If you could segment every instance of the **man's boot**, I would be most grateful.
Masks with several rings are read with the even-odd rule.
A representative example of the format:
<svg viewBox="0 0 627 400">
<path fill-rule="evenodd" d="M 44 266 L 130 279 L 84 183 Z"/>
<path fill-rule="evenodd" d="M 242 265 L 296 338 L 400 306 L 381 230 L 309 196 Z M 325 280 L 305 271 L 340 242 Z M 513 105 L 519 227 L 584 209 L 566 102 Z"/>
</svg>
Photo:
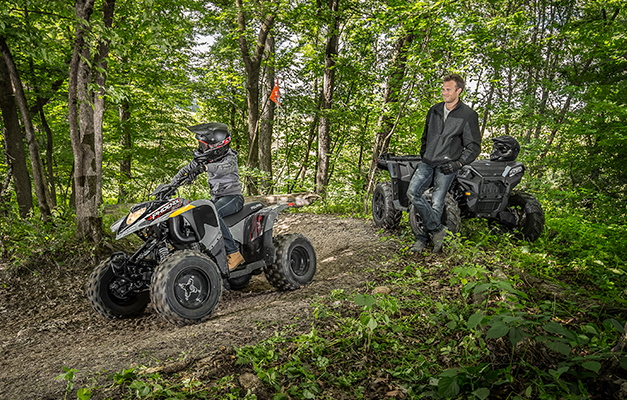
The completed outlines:
<svg viewBox="0 0 627 400">
<path fill-rule="evenodd" d="M 237 251 L 239 252 L 229 254 L 227 255 L 227 259 L 229 271 L 233 271 L 237 269 L 239 265 L 240 265 L 244 262 L 244 258 L 241 253 L 241 252 Z"/>
<path fill-rule="evenodd" d="M 447 228 L 445 228 L 440 231 L 432 235 L 432 241 L 434 245 L 433 252 L 437 253 L 441 251 L 444 240 L 448 233 L 446 229 Z"/>
<path fill-rule="evenodd" d="M 421 240 L 417 240 L 413 246 L 409 249 L 413 252 L 421 253 L 426 247 L 426 243 L 425 243 Z"/>
</svg>

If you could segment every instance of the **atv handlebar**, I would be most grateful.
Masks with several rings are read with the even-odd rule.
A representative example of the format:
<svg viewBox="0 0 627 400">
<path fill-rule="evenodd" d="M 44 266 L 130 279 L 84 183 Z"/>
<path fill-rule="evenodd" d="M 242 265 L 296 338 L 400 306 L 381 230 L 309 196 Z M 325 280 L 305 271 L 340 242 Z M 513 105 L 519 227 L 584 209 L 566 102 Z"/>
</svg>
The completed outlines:
<svg viewBox="0 0 627 400">
<path fill-rule="evenodd" d="M 420 161 L 422 156 L 418 155 L 404 155 L 398 156 L 393 154 L 387 153 L 383 153 L 385 154 L 381 154 L 378 158 L 377 161 Z"/>
<path fill-rule="evenodd" d="M 158 186 L 150 195 L 155 197 L 158 200 L 166 200 L 170 198 L 175 194 L 177 189 L 181 186 L 185 184 L 190 184 L 194 181 L 196 176 L 201 173 L 205 171 L 205 164 L 201 164 L 196 167 L 180 177 L 177 181 L 166 184 L 162 184 Z"/>
</svg>

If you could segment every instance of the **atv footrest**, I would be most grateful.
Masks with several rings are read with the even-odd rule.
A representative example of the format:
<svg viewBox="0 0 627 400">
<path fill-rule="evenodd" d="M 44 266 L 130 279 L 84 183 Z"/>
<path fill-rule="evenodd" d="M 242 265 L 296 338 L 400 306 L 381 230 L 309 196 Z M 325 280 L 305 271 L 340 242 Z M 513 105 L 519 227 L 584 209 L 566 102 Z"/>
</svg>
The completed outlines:
<svg viewBox="0 0 627 400">
<path fill-rule="evenodd" d="M 245 265 L 234 271 L 229 273 L 229 278 L 235 278 L 246 275 L 255 275 L 261 273 L 265 265 L 265 261 L 256 261 Z"/>
</svg>

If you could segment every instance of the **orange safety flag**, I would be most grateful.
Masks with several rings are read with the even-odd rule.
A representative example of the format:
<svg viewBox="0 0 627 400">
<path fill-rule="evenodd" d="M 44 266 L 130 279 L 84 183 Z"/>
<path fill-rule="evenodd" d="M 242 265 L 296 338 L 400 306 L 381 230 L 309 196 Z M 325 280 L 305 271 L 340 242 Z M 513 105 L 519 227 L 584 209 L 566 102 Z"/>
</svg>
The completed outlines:
<svg viewBox="0 0 627 400">
<path fill-rule="evenodd" d="M 277 104 L 279 107 L 280 105 L 280 95 L 279 80 L 277 79 L 275 84 L 270 95 L 270 100 Z"/>
</svg>

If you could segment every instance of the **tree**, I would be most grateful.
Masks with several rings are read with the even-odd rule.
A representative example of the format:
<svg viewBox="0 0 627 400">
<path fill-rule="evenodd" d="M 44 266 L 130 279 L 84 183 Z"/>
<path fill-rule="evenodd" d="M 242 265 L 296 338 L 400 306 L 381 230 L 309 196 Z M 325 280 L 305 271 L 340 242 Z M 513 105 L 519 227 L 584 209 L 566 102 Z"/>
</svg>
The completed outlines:
<svg viewBox="0 0 627 400">
<path fill-rule="evenodd" d="M 414 39 L 414 34 L 408 33 L 400 37 L 397 42 L 393 58 L 391 64 L 389 76 L 386 82 L 383 98 L 384 107 L 378 121 L 378 128 L 374 138 L 372 157 L 369 169 L 368 180 L 366 195 L 366 200 L 374 189 L 374 175 L 376 171 L 376 159 L 383 153 L 388 151 L 390 140 L 399 119 L 399 113 L 403 111 L 398 105 L 406 73 L 406 66 L 409 47 Z"/>
<path fill-rule="evenodd" d="M 10 172 L 13 176 L 15 189 L 19 212 L 21 217 L 25 218 L 32 209 L 33 205 L 32 200 L 30 177 L 28 171 L 18 113 L 14 98 L 8 69 L 3 58 L 0 58 L 0 109 L 3 119 L 6 154 Z"/>
<path fill-rule="evenodd" d="M 37 197 L 39 209 L 43 220 L 48 220 L 51 214 L 50 207 L 51 203 L 49 197 L 48 187 L 42 161 L 40 155 L 39 146 L 35 134 L 34 129 L 29 111 L 26 97 L 20 77 L 5 38 L 0 35 L 0 49 L 12 85 L 12 89 L 9 93 L 14 93 L 16 102 L 20 113 L 29 150 L 32 169 L 33 173 L 35 190 Z"/>
<path fill-rule="evenodd" d="M 258 135 L 260 115 L 259 98 L 259 90 L 261 67 L 267 40 L 274 22 L 274 15 L 270 12 L 265 12 L 257 35 L 257 39 L 252 52 L 247 37 L 247 13 L 244 8 L 242 0 L 236 0 L 237 16 L 238 37 L 240 49 L 246 72 L 246 84 L 248 111 L 248 132 L 249 144 L 247 162 L 247 167 L 253 169 L 259 167 L 259 140 Z M 259 184 L 249 178 L 246 184 L 247 190 L 249 194 L 259 194 Z"/>
<path fill-rule="evenodd" d="M 259 167 L 263 175 L 260 183 L 261 193 L 267 194 L 271 194 L 273 189 L 272 175 L 272 143 L 276 104 L 269 99 L 275 86 L 275 70 L 273 64 L 273 60 L 275 53 L 275 41 L 273 35 L 268 35 L 266 42 L 264 59 L 266 60 L 263 76 L 262 105 L 261 119 L 259 131 Z"/>
<path fill-rule="evenodd" d="M 318 166 L 316 176 L 316 193 L 320 194 L 324 192 L 328 183 L 329 177 L 329 165 L 331 142 L 330 132 L 331 120 L 330 113 L 333 103 L 333 94 L 335 86 L 336 63 L 336 59 L 339 49 L 339 31 L 340 25 L 339 0 L 328 0 L 328 8 L 330 13 L 324 59 L 324 76 L 322 93 L 321 114 L 320 122 L 318 128 Z"/>
<path fill-rule="evenodd" d="M 90 21 L 94 8 L 94 0 L 77 0 L 75 7 L 77 23 L 72 58 L 70 64 L 69 93 L 68 103 L 69 107 L 70 133 L 74 157 L 74 187 L 78 237 L 98 242 L 102 235 L 102 220 L 98 212 L 102 197 L 102 114 L 104 110 L 102 95 L 102 88 L 106 66 L 105 60 L 108 53 L 108 44 L 106 40 L 101 40 L 93 58 L 89 43 Z M 115 0 L 104 0 L 103 13 L 105 27 L 110 28 L 112 24 Z"/>
</svg>

